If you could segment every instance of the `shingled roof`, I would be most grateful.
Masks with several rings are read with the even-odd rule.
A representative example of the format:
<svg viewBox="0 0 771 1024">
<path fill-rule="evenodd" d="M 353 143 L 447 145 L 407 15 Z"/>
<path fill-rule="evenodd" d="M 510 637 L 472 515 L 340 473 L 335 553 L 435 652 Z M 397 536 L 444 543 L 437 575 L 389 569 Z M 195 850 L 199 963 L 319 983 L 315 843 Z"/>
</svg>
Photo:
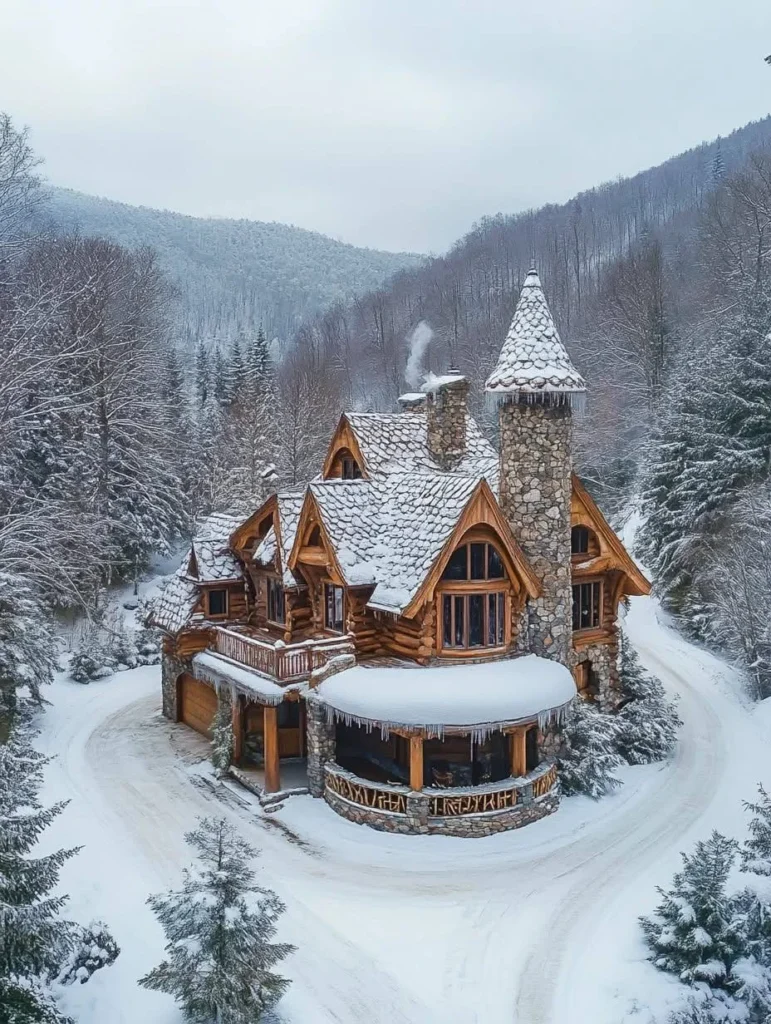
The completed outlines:
<svg viewBox="0 0 771 1024">
<path fill-rule="evenodd" d="M 496 367 L 487 379 L 485 391 L 500 395 L 524 395 L 535 401 L 535 396 L 555 396 L 584 395 L 585 382 L 574 366 L 561 340 L 545 297 L 537 272 L 533 269 L 528 274 L 522 288 L 513 318 Z"/>
<path fill-rule="evenodd" d="M 310 486 L 346 582 L 350 586 L 375 585 L 368 603 L 371 607 L 398 613 L 408 606 L 455 528 L 462 513 L 480 482 L 480 478 L 456 474 L 422 473 L 390 473 L 374 479 L 349 481 L 338 480 L 314 481 Z"/>
<path fill-rule="evenodd" d="M 241 577 L 240 566 L 228 547 L 230 535 L 240 523 L 240 518 L 218 513 L 207 518 L 200 526 L 193 541 L 191 551 L 192 557 L 190 561 L 191 571 L 190 575 L 202 584 L 237 579 Z"/>
<path fill-rule="evenodd" d="M 169 577 L 160 593 L 153 602 L 150 618 L 152 624 L 170 633 L 176 633 L 186 625 L 192 613 L 199 596 L 199 588 L 187 575 L 188 560 L 186 559 L 176 573 Z"/>
<path fill-rule="evenodd" d="M 355 435 L 369 475 L 416 472 L 443 472 L 429 452 L 427 424 L 425 414 L 399 413 L 348 413 L 345 417 Z M 495 490 L 497 480 L 498 457 L 490 442 L 485 438 L 473 417 L 466 415 L 466 453 L 455 471 L 460 475 L 484 476 Z"/>
</svg>

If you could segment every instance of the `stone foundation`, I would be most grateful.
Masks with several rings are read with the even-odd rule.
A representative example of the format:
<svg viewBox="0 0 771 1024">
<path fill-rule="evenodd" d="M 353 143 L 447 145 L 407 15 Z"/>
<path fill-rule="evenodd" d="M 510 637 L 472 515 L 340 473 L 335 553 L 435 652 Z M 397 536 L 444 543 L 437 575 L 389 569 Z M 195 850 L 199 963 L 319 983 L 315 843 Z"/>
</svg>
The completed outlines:
<svg viewBox="0 0 771 1024">
<path fill-rule="evenodd" d="M 605 642 L 587 645 L 574 652 L 574 665 L 589 663 L 592 672 L 596 681 L 596 691 L 593 695 L 602 710 L 610 711 L 614 709 L 620 697 L 620 684 L 618 660 L 618 645 L 615 637 L 612 643 Z"/>
<path fill-rule="evenodd" d="M 178 691 L 177 682 L 181 674 L 190 671 L 190 665 L 172 655 L 164 653 L 161 662 L 162 710 L 162 714 L 168 719 L 175 722 L 179 720 L 179 710 L 177 704 Z"/>
<path fill-rule="evenodd" d="M 500 503 L 507 520 L 541 582 L 542 596 L 528 603 L 527 640 L 523 636 L 521 648 L 570 666 L 572 637 L 571 545 L 571 471 L 572 415 L 569 405 L 521 404 L 502 402 L 499 409 L 500 443 Z"/>
<path fill-rule="evenodd" d="M 336 749 L 336 732 L 334 723 L 327 722 L 324 704 L 311 692 L 306 698 L 306 740 L 307 768 L 309 791 L 312 796 L 319 798 L 324 795 L 324 766 L 335 759 Z"/>
</svg>

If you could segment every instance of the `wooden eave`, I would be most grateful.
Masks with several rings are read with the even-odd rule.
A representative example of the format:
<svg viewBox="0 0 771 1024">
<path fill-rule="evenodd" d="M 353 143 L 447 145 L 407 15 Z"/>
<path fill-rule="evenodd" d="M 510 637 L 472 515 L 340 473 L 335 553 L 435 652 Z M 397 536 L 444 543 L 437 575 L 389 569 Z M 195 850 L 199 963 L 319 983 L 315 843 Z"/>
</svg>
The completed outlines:
<svg viewBox="0 0 771 1024">
<path fill-rule="evenodd" d="M 255 531 L 257 524 L 269 514 L 272 515 L 274 530 L 276 529 L 279 517 L 277 513 L 278 507 L 277 493 L 274 493 L 265 500 L 262 505 L 234 530 L 230 536 L 228 544 L 233 553 L 243 561 L 249 561 L 245 556 L 245 549 L 250 537 Z"/>
<path fill-rule="evenodd" d="M 342 448 L 348 450 L 357 461 L 361 469 L 363 479 L 369 479 L 366 461 L 361 451 L 357 437 L 345 413 L 343 413 L 333 434 L 322 469 L 322 477 L 325 481 L 330 478 L 330 472 L 336 456 Z"/>
<path fill-rule="evenodd" d="M 326 569 L 333 583 L 342 586 L 347 585 L 333 545 L 325 526 L 319 505 L 310 488 L 308 487 L 298 521 L 298 526 L 293 547 L 288 558 L 288 568 L 293 571 L 304 562 L 319 567 Z M 304 537 L 317 525 L 322 542 L 322 548 L 310 548 L 304 544 Z M 325 557 L 321 558 L 316 552 L 323 550 Z"/>
<path fill-rule="evenodd" d="M 632 596 L 644 596 L 650 593 L 651 585 L 627 551 L 622 543 L 575 472 L 572 476 L 571 521 L 572 526 L 580 525 L 587 526 L 595 532 L 600 542 L 600 555 L 593 558 L 585 570 L 588 575 L 615 570 L 621 572 L 625 579 L 623 593 Z M 579 576 L 582 572 L 580 562 L 574 569 Z M 599 568 L 600 562 L 604 568 Z"/>
<path fill-rule="evenodd" d="M 409 604 L 401 613 L 408 618 L 414 616 L 425 602 L 431 599 L 449 558 L 468 532 L 479 525 L 491 528 L 500 541 L 505 566 L 510 580 L 519 581 L 529 597 L 536 598 L 541 594 L 540 582 L 513 534 L 487 481 L 482 478 L 472 494 L 454 529 L 448 538 L 428 574 Z"/>
</svg>

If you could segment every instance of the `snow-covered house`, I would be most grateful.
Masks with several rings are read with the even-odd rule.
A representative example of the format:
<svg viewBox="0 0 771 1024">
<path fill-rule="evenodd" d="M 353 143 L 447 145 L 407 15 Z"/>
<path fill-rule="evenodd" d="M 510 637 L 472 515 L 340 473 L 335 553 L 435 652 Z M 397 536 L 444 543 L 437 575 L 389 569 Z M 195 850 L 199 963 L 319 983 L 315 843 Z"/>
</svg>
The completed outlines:
<svg viewBox="0 0 771 1024">
<path fill-rule="evenodd" d="M 467 410 L 469 382 L 457 372 L 428 380 L 421 393 L 403 396 L 398 414 L 344 414 L 335 430 L 319 477 L 301 492 L 276 494 L 225 536 L 210 525 L 159 601 L 154 620 L 166 633 L 163 664 L 164 714 L 208 733 L 219 701 L 231 705 L 235 762 L 262 765 L 266 791 L 281 789 L 282 760 L 306 758 L 310 791 L 348 818 L 393 831 L 478 835 L 522 825 L 556 809 L 559 789 L 555 764 L 564 712 L 576 695 L 612 706 L 618 686 L 616 620 L 620 600 L 650 590 L 646 581 L 571 468 L 572 416 L 586 389 L 560 340 L 536 273 L 531 271 L 524 284 L 509 332 L 485 390 L 499 403 L 500 451 L 496 453 Z"/>
</svg>

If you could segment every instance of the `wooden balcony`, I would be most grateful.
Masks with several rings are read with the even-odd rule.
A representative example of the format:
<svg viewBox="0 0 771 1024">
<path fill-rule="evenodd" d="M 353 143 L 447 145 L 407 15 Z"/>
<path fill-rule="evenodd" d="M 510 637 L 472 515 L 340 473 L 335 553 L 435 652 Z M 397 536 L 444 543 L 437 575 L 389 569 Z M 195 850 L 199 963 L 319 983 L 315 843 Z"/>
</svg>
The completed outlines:
<svg viewBox="0 0 771 1024">
<path fill-rule="evenodd" d="M 323 637 L 289 645 L 278 641 L 272 642 L 222 627 L 215 627 L 212 648 L 215 652 L 280 683 L 296 682 L 308 679 L 313 671 L 322 667 L 332 658 L 341 654 L 351 654 L 355 651 L 352 639 L 348 636 Z"/>
</svg>

